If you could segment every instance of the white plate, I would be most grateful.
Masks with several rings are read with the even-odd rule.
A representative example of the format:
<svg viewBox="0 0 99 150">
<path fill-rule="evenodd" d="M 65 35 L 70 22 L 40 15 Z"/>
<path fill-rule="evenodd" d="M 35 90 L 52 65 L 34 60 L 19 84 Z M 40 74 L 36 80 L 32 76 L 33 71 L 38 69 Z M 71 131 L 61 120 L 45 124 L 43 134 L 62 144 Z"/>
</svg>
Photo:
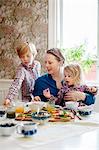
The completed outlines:
<svg viewBox="0 0 99 150">
<path fill-rule="evenodd" d="M 67 101 L 69 102 L 65 102 L 66 108 L 68 109 L 77 110 L 79 103 L 77 102 L 71 101 Z"/>
<path fill-rule="evenodd" d="M 28 105 L 29 108 L 34 111 L 38 111 L 39 108 L 39 112 L 46 104 L 47 103 L 40 101 L 35 102 L 37 101 L 33 102 L 30 102 L 25 105 Z"/>
</svg>

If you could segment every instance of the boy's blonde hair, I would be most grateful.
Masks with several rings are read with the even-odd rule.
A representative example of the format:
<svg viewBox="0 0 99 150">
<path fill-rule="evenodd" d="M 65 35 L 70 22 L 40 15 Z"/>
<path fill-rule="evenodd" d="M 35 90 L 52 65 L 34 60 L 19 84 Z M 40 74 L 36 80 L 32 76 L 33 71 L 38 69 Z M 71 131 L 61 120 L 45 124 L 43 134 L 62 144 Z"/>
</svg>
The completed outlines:
<svg viewBox="0 0 99 150">
<path fill-rule="evenodd" d="M 32 43 L 22 43 L 16 48 L 18 56 L 20 57 L 29 51 L 33 53 L 35 58 L 35 55 L 36 57 L 37 51 L 35 45 Z"/>
<path fill-rule="evenodd" d="M 64 68 L 64 72 L 65 71 L 71 75 L 75 80 L 75 85 L 82 83 L 81 82 L 81 73 L 82 75 L 81 71 L 82 73 L 81 68 L 78 64 L 70 64 L 68 65 Z"/>
</svg>

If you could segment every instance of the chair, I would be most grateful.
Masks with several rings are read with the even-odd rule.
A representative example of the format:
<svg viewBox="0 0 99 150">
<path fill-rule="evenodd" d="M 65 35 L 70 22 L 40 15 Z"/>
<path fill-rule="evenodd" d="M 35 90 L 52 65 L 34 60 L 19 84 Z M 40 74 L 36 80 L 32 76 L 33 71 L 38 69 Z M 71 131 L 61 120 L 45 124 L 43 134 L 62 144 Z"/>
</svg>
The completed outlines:
<svg viewBox="0 0 99 150">
<path fill-rule="evenodd" d="M 96 100 L 94 106 L 94 110 L 95 112 L 99 112 L 99 92 L 96 96 Z"/>
</svg>

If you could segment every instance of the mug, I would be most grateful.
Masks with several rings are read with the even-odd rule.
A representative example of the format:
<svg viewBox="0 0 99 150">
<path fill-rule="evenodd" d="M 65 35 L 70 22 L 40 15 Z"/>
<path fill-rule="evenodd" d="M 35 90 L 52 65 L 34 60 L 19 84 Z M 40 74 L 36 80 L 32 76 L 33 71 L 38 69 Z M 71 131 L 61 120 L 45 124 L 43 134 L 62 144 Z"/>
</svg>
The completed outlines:
<svg viewBox="0 0 99 150">
<path fill-rule="evenodd" d="M 31 123 L 26 123 L 17 125 L 16 129 L 17 133 L 23 135 L 23 136 L 28 137 L 33 135 L 37 133 L 37 124 L 33 122 L 29 122 Z"/>
</svg>

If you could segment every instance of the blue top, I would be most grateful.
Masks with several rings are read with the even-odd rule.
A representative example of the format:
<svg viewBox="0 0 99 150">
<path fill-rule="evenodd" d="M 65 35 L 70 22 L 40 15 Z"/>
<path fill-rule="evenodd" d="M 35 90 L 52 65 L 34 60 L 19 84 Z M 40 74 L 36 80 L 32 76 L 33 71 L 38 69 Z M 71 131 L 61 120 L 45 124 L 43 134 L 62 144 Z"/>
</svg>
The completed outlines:
<svg viewBox="0 0 99 150">
<path fill-rule="evenodd" d="M 53 79 L 51 75 L 50 74 L 46 74 L 38 78 L 35 82 L 35 84 L 33 94 L 35 96 L 39 96 L 40 97 L 42 101 L 47 102 L 48 101 L 46 97 L 44 97 L 43 92 L 43 90 L 47 89 L 48 88 L 49 88 L 51 93 L 53 96 L 57 96 L 57 95 L 59 91 L 59 90 L 56 85 L 56 81 L 54 80 Z M 84 101 L 82 102 L 86 104 L 86 105 L 90 105 L 95 103 L 95 99 L 94 95 L 90 94 L 91 93 L 86 93 L 86 97 Z"/>
</svg>

